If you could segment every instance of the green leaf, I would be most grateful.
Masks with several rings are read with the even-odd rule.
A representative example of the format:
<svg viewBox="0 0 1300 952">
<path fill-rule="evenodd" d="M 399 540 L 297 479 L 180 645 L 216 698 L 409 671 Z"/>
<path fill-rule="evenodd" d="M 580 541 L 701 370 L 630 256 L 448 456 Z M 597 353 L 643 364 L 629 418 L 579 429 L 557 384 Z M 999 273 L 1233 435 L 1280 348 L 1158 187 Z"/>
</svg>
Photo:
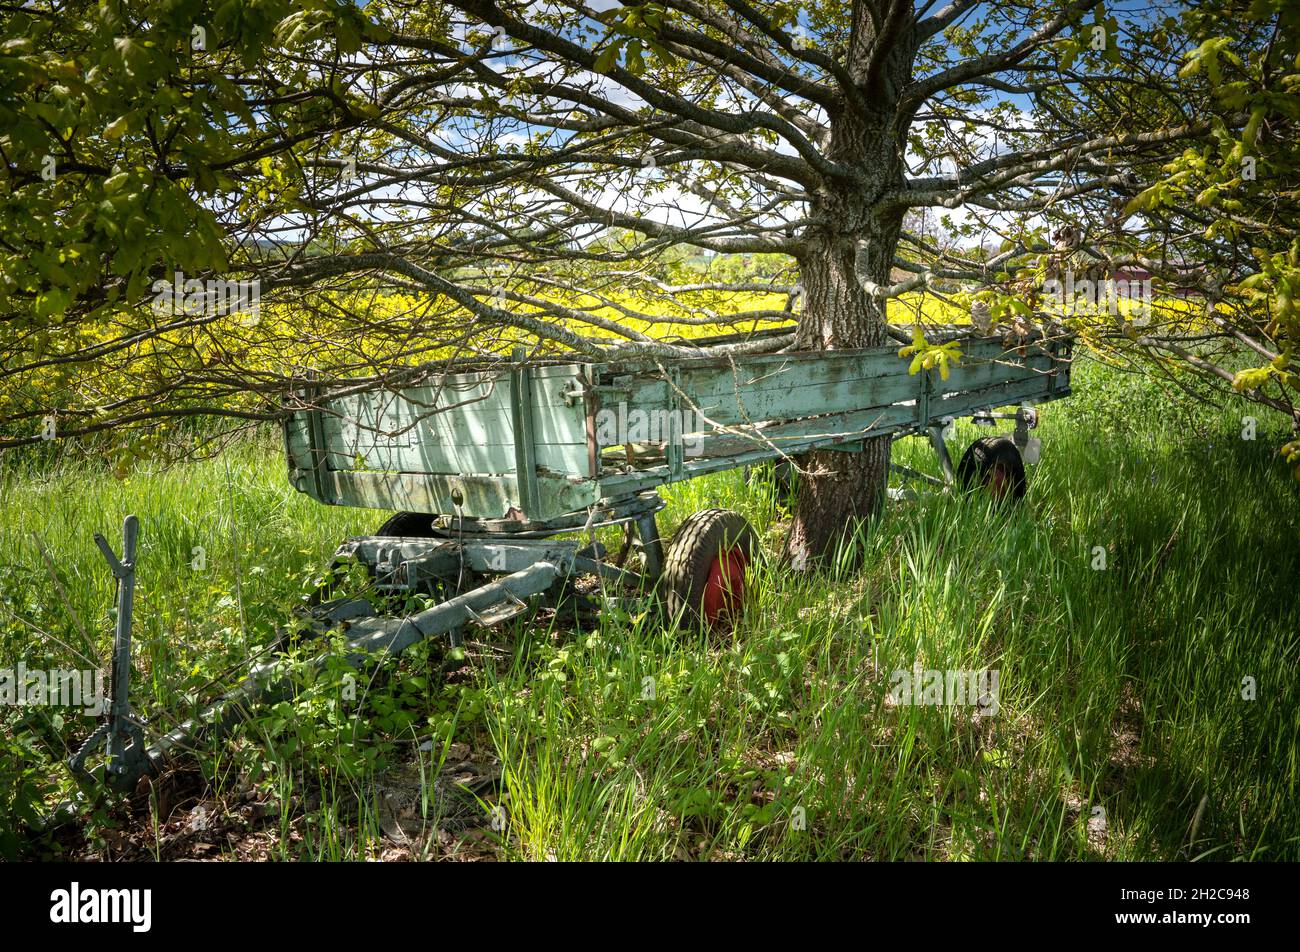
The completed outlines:
<svg viewBox="0 0 1300 952">
<path fill-rule="evenodd" d="M 1272 374 L 1272 367 L 1259 367 L 1239 371 L 1233 378 L 1232 385 L 1239 393 L 1256 389 L 1264 385 Z"/>
<path fill-rule="evenodd" d="M 623 40 L 614 40 L 596 59 L 593 67 L 596 72 L 602 73 L 606 73 L 617 63 L 618 49 Z"/>
</svg>

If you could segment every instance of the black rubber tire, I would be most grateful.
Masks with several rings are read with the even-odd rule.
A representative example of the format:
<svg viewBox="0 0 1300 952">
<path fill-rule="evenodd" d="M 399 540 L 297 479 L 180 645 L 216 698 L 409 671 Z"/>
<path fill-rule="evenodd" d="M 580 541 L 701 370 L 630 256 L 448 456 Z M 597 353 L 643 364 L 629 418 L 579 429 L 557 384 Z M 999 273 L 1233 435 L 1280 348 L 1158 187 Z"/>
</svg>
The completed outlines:
<svg viewBox="0 0 1300 952">
<path fill-rule="evenodd" d="M 694 625 L 707 625 L 707 620 L 703 607 L 705 591 L 712 566 L 720 551 L 739 547 L 744 549 L 751 564 L 760 554 L 757 535 L 744 517 L 734 511 L 723 509 L 707 509 L 691 514 L 678 528 L 669 544 L 661 580 L 664 603 L 670 618 L 681 618 L 684 623 Z"/>
<path fill-rule="evenodd" d="M 993 490 L 998 485 L 1004 485 L 1002 498 L 1018 501 L 1025 495 L 1026 487 L 1025 469 L 1021 455 L 1012 438 L 1004 436 L 979 438 L 969 446 L 961 458 L 956 471 L 958 485 L 968 491 L 979 489 Z"/>
<path fill-rule="evenodd" d="M 428 514 L 411 512 L 397 512 L 380 526 L 374 535 L 388 537 L 425 538 L 437 538 L 441 535 L 433 529 L 433 521 L 436 517 Z"/>
</svg>

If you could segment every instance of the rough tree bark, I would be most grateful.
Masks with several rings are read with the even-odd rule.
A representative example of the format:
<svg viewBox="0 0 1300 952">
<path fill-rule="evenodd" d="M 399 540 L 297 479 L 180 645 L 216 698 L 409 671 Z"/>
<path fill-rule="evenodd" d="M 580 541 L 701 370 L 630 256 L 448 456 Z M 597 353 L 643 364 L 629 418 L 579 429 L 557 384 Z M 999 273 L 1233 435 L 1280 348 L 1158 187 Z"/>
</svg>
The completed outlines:
<svg viewBox="0 0 1300 952">
<path fill-rule="evenodd" d="M 887 284 L 898 230 L 865 235 L 856 227 L 830 233 L 811 241 L 808 255 L 800 263 L 806 305 L 796 336 L 795 349 L 816 350 L 878 346 L 885 342 L 885 303 L 868 296 L 857 276 L 859 240 L 867 241 L 865 259 L 876 262 L 883 271 L 870 277 Z M 795 459 L 803 474 L 798 484 L 792 525 L 786 543 L 786 554 L 795 568 L 803 569 L 832 554 L 842 538 L 880 510 L 890 457 L 889 436 L 865 440 L 861 451 L 820 450 Z"/>
<path fill-rule="evenodd" d="M 796 349 L 822 350 L 879 346 L 886 342 L 886 302 L 865 290 L 864 281 L 888 287 L 905 212 L 880 200 L 891 189 L 906 186 L 903 152 L 907 129 L 897 108 L 897 92 L 909 83 L 914 52 L 910 33 L 890 18 L 878 21 L 868 16 L 868 4 L 854 4 L 848 66 L 862 100 L 843 99 L 841 109 L 831 116 L 828 158 L 856 173 L 852 179 L 827 180 L 813 198 L 806 251 L 799 259 L 805 302 L 795 341 Z M 878 514 L 885 499 L 891 440 L 884 436 L 865 440 L 860 451 L 820 450 L 796 459 L 803 473 L 796 495 L 792 525 L 786 541 L 786 556 L 795 569 L 811 568 L 828 557 L 866 520 Z"/>
</svg>

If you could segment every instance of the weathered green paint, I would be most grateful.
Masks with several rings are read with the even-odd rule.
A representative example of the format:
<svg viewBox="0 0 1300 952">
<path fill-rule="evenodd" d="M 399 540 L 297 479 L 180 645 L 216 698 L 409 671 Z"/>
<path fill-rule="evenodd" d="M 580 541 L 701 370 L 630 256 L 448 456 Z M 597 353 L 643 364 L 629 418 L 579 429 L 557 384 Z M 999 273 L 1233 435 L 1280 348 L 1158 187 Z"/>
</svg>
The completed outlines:
<svg viewBox="0 0 1300 952">
<path fill-rule="evenodd" d="M 685 411 L 699 410 L 709 421 L 725 426 L 848 411 L 889 402 L 910 393 L 906 361 L 900 360 L 893 349 L 875 349 L 867 351 L 838 351 L 818 355 L 816 361 L 805 355 L 768 355 L 738 358 L 733 362 L 691 360 L 673 364 Z M 612 379 L 611 389 L 599 391 L 602 408 L 616 414 L 621 401 L 630 407 L 669 409 L 673 390 L 657 368 L 633 374 L 620 373 Z"/>
<path fill-rule="evenodd" d="M 897 346 L 828 352 L 689 359 L 658 365 L 561 364 L 530 368 L 518 364 L 495 371 L 446 375 L 402 391 L 370 391 L 324 401 L 318 411 L 295 414 L 286 424 L 286 442 L 294 486 L 328 503 L 450 515 L 454 492 L 463 498 L 462 513 L 469 518 L 551 520 L 599 502 L 619 499 L 670 482 L 818 448 L 851 449 L 867 437 L 921 429 L 946 417 L 1029 400 L 1040 402 L 1068 394 L 1069 365 L 1031 344 L 1023 355 L 992 339 L 964 341 L 963 359 L 944 381 L 936 370 L 908 374 L 909 359 L 898 357 Z M 625 421 L 634 411 L 687 421 L 684 441 L 643 448 L 631 464 L 597 456 L 621 409 Z M 706 419 L 702 430 L 694 423 L 696 407 Z"/>
<path fill-rule="evenodd" d="M 318 410 L 297 413 L 286 422 L 286 446 L 295 487 L 326 503 L 435 512 L 452 512 L 451 491 L 459 488 L 466 496 L 466 515 L 504 518 L 511 509 L 547 511 L 557 515 L 583 505 L 593 492 L 589 487 L 575 496 L 568 475 L 587 476 L 590 466 L 583 403 L 564 399 L 565 388 L 582 385 L 581 365 L 538 367 L 523 375 L 532 406 L 526 421 L 515 410 L 523 402 L 512 398 L 512 372 L 457 374 L 401 391 L 375 390 L 322 401 Z M 514 435 L 522 427 L 533 433 L 526 443 L 538 486 L 528 486 L 532 499 L 523 498 L 518 481 L 520 445 Z M 324 466 L 317 481 L 312 452 L 312 420 L 318 421 Z"/>
<path fill-rule="evenodd" d="M 521 365 L 511 373 L 510 382 L 511 412 L 515 460 L 514 472 L 518 478 L 518 488 L 520 496 L 520 510 L 529 513 L 541 510 L 541 493 L 537 477 L 537 434 L 533 421 L 532 379 L 529 367 L 523 363 L 522 347 L 518 356 Z"/>
<path fill-rule="evenodd" d="M 531 520 L 550 519 L 591 505 L 600 499 L 597 480 L 538 476 L 539 505 L 533 512 L 525 512 L 517 477 L 513 474 L 452 476 L 436 474 L 335 471 L 328 474 L 327 499 L 321 500 L 339 505 L 451 515 L 455 510 L 452 494 L 457 491 L 462 498 L 462 513 L 468 517 L 493 519 L 525 514 Z"/>
</svg>

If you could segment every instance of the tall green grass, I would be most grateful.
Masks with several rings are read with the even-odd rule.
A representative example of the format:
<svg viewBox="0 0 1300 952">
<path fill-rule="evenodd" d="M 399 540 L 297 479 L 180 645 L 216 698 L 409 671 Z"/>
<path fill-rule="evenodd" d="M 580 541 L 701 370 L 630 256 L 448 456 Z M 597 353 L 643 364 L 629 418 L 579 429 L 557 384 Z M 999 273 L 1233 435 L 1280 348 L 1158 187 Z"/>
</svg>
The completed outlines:
<svg viewBox="0 0 1300 952">
<path fill-rule="evenodd" d="M 538 618 L 471 644 L 467 660 L 435 648 L 409 661 L 356 718 L 328 704 L 294 709 L 293 730 L 263 721 L 204 763 L 222 791 L 256 762 L 259 789 L 282 805 L 279 856 L 337 859 L 369 855 L 383 836 L 373 793 L 395 766 L 417 757 L 430 785 L 449 743 L 500 759 L 500 790 L 472 807 L 502 821 L 482 828 L 500 856 L 525 859 L 810 858 L 937 859 L 1294 859 L 1300 856 L 1300 808 L 1295 797 L 1300 717 L 1294 673 L 1300 639 L 1300 518 L 1296 485 L 1274 453 L 1281 425 L 1242 405 L 1209 407 L 1084 361 L 1075 370 L 1076 397 L 1043 409 L 1043 453 L 1024 503 L 1010 512 L 978 496 L 937 494 L 895 505 L 856 538 L 858 565 L 800 577 L 773 559 L 754 569 L 754 601 L 738 626 L 722 637 L 666 629 L 652 612 L 609 610 L 590 631 Z M 383 514 L 322 507 L 288 489 L 276 454 L 251 444 L 208 462 L 125 478 L 74 470 L 4 483 L 0 526 L 0 659 L 69 666 L 76 650 L 107 658 L 112 583 L 90 537 L 96 530 L 115 540 L 126 512 L 143 519 L 135 702 L 161 725 L 174 720 L 270 635 L 314 583 L 339 538 L 375 528 Z M 88 722 L 31 710 L 3 712 L 15 766 L 0 765 L 0 796 L 60 797 L 68 787 L 53 759 L 88 730 Z M 785 515 L 766 481 L 736 471 L 668 488 L 665 531 L 696 509 L 722 505 L 745 513 L 775 555 Z M 915 668 L 998 671 L 998 707 L 895 705 L 888 696 L 893 672 Z M 899 460 L 935 472 L 926 446 L 898 444 Z M 953 443 L 958 450 L 987 431 L 962 422 Z M 1257 440 L 1241 439 L 1243 414 L 1261 418 Z M 205 548 L 206 568 L 192 568 L 195 546 Z"/>
</svg>

